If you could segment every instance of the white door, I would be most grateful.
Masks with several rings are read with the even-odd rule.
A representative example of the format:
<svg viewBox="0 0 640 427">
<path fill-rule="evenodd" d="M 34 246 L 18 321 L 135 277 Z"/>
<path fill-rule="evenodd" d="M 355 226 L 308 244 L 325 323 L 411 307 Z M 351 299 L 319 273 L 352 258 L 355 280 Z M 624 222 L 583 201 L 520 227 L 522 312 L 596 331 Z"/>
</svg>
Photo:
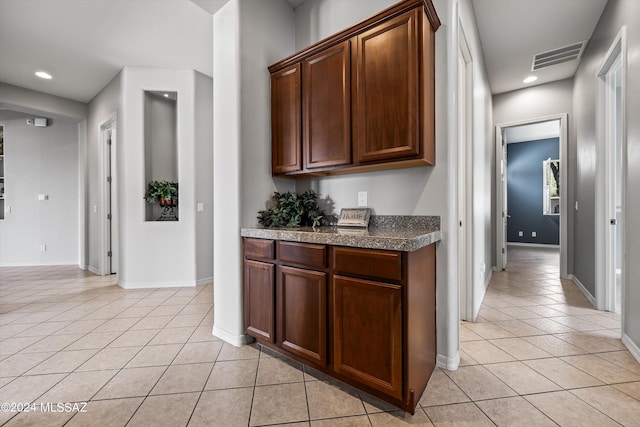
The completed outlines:
<svg viewBox="0 0 640 427">
<path fill-rule="evenodd" d="M 606 117 L 607 122 L 606 126 L 607 132 L 606 142 L 607 188 L 606 194 L 609 225 L 607 229 L 606 246 L 607 252 L 606 257 L 608 301 L 607 308 L 610 311 L 620 312 L 622 271 L 622 235 L 621 231 L 623 226 L 622 193 L 622 125 L 621 74 L 621 59 L 619 54 L 606 75 L 607 98 L 606 103 L 607 112 Z"/>
<path fill-rule="evenodd" d="M 598 73 L 599 83 L 598 141 L 596 181 L 596 302 L 598 308 L 610 311 L 622 312 L 626 280 L 625 273 L 624 234 L 625 220 L 625 182 L 626 156 L 624 88 L 626 37 L 626 31 L 623 27 L 611 46 Z M 624 316 L 622 316 L 622 331 L 625 331 Z"/>
</svg>

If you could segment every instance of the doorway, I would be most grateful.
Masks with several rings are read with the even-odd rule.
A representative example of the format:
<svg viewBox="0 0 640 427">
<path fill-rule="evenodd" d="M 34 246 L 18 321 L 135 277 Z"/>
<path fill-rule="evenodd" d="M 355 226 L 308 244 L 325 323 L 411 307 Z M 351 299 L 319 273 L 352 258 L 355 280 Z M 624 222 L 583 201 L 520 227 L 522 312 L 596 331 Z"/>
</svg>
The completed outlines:
<svg viewBox="0 0 640 427">
<path fill-rule="evenodd" d="M 568 139 L 567 114 L 549 116 L 523 121 L 503 124 L 496 126 L 496 169 L 495 173 L 496 191 L 496 259 L 496 270 L 501 271 L 507 269 L 508 249 L 508 230 L 509 218 L 507 188 L 508 184 L 507 173 L 507 144 L 510 138 L 507 134 L 512 132 L 511 140 L 541 139 L 546 136 L 551 137 L 553 128 L 553 136 L 559 137 L 559 154 L 557 159 L 552 159 L 556 165 L 560 165 L 557 171 L 556 182 L 567 189 L 568 178 L 567 167 L 562 167 L 568 157 Z M 568 233 L 567 228 L 567 192 L 563 191 L 565 197 L 555 195 L 547 202 L 553 204 L 553 211 L 546 211 L 546 215 L 555 215 L 559 216 L 560 277 L 567 278 L 568 273 L 567 256 Z M 540 188 L 543 193 L 539 200 L 543 205 L 545 195 L 551 195 L 544 192 L 544 182 L 540 180 Z M 537 232 L 529 230 L 529 237 L 537 238 Z M 540 173 L 544 172 L 542 161 L 540 165 Z M 545 210 L 541 208 L 541 215 Z"/>
<path fill-rule="evenodd" d="M 625 70 L 626 32 L 624 26 L 610 48 L 598 73 L 599 81 L 598 134 L 602 142 L 597 149 L 596 224 L 596 302 L 599 309 L 615 312 L 621 314 L 623 309 L 625 282 L 624 232 L 625 224 L 626 156 L 625 107 L 624 97 L 625 91 Z"/>
<path fill-rule="evenodd" d="M 118 237 L 116 162 L 117 130 L 117 124 L 115 116 L 101 126 L 101 136 L 103 160 L 102 176 L 103 210 L 101 220 L 102 237 L 101 254 L 101 275 L 108 275 L 117 273 L 119 268 Z"/>
</svg>

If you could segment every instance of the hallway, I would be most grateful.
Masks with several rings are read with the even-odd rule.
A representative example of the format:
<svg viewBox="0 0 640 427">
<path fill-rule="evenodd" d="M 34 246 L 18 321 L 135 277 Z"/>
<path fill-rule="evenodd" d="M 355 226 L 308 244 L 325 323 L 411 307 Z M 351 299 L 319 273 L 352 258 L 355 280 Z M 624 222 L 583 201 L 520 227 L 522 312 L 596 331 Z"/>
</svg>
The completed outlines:
<svg viewBox="0 0 640 427">
<path fill-rule="evenodd" d="M 123 290 L 114 284 L 114 276 L 100 277 L 73 267 L 36 267 L 0 268 L 0 402 L 88 402 L 84 412 L 0 412 L 0 425 L 64 426 L 274 426 L 391 426 L 412 425 L 535 426 L 640 425 L 640 366 L 620 344 L 618 315 L 595 311 L 571 282 L 558 281 L 557 250 L 510 248 L 508 271 L 495 273 L 477 323 L 461 323 L 462 361 L 458 371 L 436 370 L 413 417 L 355 389 L 254 345 L 236 348 L 212 337 L 212 285 L 180 289 Z"/>
<path fill-rule="evenodd" d="M 596 311 L 572 282 L 559 279 L 559 254 L 557 249 L 509 246 L 507 271 L 495 272 L 476 323 L 461 322 L 461 363 L 458 371 L 437 373 L 429 387 L 451 390 L 451 395 L 439 402 L 443 404 L 454 403 L 456 391 L 461 401 L 470 398 L 476 405 L 467 404 L 470 420 L 486 419 L 485 415 L 498 425 L 555 425 L 551 420 L 560 425 L 640 425 L 640 366 L 620 342 L 620 314 Z"/>
</svg>

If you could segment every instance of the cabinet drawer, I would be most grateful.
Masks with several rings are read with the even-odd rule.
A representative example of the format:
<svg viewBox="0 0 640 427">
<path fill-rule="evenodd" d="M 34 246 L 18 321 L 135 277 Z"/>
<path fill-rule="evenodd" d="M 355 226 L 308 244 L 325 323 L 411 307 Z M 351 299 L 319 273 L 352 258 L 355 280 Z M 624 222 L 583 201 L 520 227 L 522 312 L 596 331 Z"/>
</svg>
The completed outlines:
<svg viewBox="0 0 640 427">
<path fill-rule="evenodd" d="M 314 269 L 322 269 L 326 268 L 326 245 L 321 245 L 278 241 L 279 253 L 279 259 L 282 264 L 291 264 L 308 267 Z"/>
<path fill-rule="evenodd" d="M 379 250 L 336 247 L 334 250 L 334 261 L 335 271 L 337 274 L 362 276 L 395 281 L 402 281 L 402 254 L 399 252 Z"/>
<path fill-rule="evenodd" d="M 247 258 L 260 259 L 271 260 L 275 258 L 275 248 L 273 240 L 260 239 L 248 238 L 244 238 L 244 256 Z"/>
</svg>

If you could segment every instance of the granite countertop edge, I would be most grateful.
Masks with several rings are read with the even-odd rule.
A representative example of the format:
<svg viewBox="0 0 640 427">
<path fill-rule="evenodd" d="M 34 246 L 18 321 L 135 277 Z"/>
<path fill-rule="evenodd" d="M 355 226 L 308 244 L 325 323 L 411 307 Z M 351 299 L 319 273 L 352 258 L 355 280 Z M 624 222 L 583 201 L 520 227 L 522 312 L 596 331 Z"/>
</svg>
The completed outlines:
<svg viewBox="0 0 640 427">
<path fill-rule="evenodd" d="M 440 217 L 417 217 L 421 218 L 428 218 L 428 220 L 408 223 L 406 220 L 398 222 L 396 227 L 393 220 L 378 221 L 382 226 L 370 227 L 366 230 L 339 229 L 335 227 L 321 227 L 317 229 L 307 228 L 288 229 L 278 228 L 246 227 L 241 229 L 241 237 L 247 237 L 306 243 L 327 244 L 337 246 L 344 246 L 362 248 L 390 250 L 411 252 L 441 240 Z"/>
</svg>

